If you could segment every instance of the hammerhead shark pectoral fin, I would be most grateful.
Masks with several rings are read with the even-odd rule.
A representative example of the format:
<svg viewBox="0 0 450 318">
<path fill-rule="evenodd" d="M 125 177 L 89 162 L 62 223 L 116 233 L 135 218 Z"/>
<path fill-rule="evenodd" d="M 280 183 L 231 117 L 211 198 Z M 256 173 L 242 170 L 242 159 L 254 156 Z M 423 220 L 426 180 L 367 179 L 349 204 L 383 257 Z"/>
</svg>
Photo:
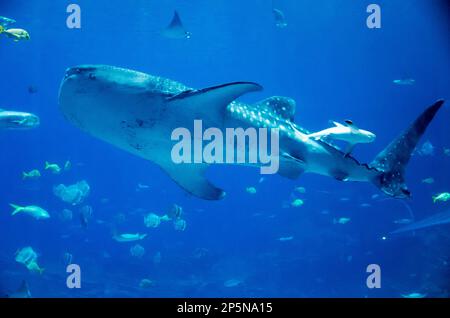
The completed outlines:
<svg viewBox="0 0 450 318">
<path fill-rule="evenodd" d="M 302 160 L 294 157 L 288 154 L 283 154 L 280 162 L 280 166 L 278 172 L 279 175 L 286 178 L 293 180 L 295 180 L 305 171 L 302 166 L 306 163 Z"/>
<path fill-rule="evenodd" d="M 279 166 L 278 174 L 283 177 L 293 180 L 296 180 L 304 171 L 304 169 L 294 162 L 286 160 L 282 160 L 280 163 L 280 168 Z"/>
<path fill-rule="evenodd" d="M 345 150 L 345 154 L 344 157 L 346 157 L 350 155 L 354 148 L 356 144 L 350 143 L 349 143 L 346 148 Z"/>
<path fill-rule="evenodd" d="M 207 180 L 205 173 L 208 165 L 204 164 L 176 164 L 172 162 L 166 162 L 162 164 L 158 163 L 161 168 L 180 186 L 188 192 L 197 197 L 207 200 L 220 200 L 225 196 L 225 192 L 223 190 L 216 187 Z"/>
<path fill-rule="evenodd" d="M 256 83 L 248 82 L 234 82 L 213 87 L 201 89 L 202 90 L 191 90 L 183 92 L 168 99 L 169 104 L 175 107 L 183 107 L 183 112 L 189 112 L 199 118 L 206 118 L 211 119 L 214 121 L 220 120 L 224 117 L 226 106 L 239 97 L 247 93 L 262 90 L 262 86 Z"/>
</svg>

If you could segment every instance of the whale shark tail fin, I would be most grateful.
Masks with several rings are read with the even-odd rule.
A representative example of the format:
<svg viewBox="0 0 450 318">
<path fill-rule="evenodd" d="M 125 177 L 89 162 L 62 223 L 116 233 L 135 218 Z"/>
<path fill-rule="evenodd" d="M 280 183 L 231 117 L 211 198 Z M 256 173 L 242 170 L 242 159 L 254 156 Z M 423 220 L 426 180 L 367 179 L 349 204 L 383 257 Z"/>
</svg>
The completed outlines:
<svg viewBox="0 0 450 318">
<path fill-rule="evenodd" d="M 380 171 L 373 181 L 375 185 L 388 195 L 397 198 L 409 198 L 411 194 L 405 183 L 405 173 L 406 167 L 417 144 L 436 114 L 444 103 L 444 100 L 439 100 L 424 111 L 412 124 L 409 128 L 408 128 L 388 145 L 381 153 L 379 153 L 370 166 Z"/>
</svg>

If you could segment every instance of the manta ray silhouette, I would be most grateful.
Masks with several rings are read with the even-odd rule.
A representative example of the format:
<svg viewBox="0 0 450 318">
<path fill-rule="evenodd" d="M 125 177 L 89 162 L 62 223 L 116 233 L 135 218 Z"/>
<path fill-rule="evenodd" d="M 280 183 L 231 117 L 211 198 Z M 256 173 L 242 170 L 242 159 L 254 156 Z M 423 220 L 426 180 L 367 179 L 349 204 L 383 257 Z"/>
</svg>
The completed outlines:
<svg viewBox="0 0 450 318">
<path fill-rule="evenodd" d="M 171 23 L 161 32 L 164 37 L 175 39 L 187 39 L 191 38 L 192 34 L 185 29 L 177 11 L 174 11 L 174 14 Z"/>
</svg>

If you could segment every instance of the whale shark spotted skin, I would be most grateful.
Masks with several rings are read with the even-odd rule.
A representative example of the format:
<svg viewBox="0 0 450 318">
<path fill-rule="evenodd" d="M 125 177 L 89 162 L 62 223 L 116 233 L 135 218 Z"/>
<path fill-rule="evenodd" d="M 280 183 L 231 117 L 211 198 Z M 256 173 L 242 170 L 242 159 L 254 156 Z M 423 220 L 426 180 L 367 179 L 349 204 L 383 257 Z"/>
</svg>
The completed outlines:
<svg viewBox="0 0 450 318">
<path fill-rule="evenodd" d="M 433 118 L 444 102 L 440 100 L 428 108 L 417 118 L 415 122 L 378 155 L 371 164 L 362 164 L 325 141 L 308 138 L 309 132 L 294 123 L 295 103 L 291 98 L 275 96 L 251 105 L 235 101 L 239 97 L 247 93 L 263 90 L 259 84 L 248 82 L 235 82 L 198 90 L 193 89 L 175 81 L 131 70 L 105 65 L 83 65 L 68 69 L 61 84 L 59 100 L 60 108 L 66 119 L 82 130 L 121 149 L 159 165 L 173 180 L 190 193 L 203 199 L 214 200 L 221 199 L 225 193 L 206 179 L 205 172 L 209 165 L 205 163 L 179 164 L 172 163 L 171 152 L 174 143 L 171 139 L 171 134 L 174 129 L 181 127 L 192 127 L 194 120 L 202 120 L 203 128 L 216 127 L 223 131 L 227 128 L 279 128 L 280 165 L 278 173 L 286 178 L 295 179 L 305 172 L 329 176 L 342 181 L 372 182 L 386 194 L 399 198 L 405 198 L 410 196 L 404 180 L 405 168 L 418 141 Z"/>
</svg>

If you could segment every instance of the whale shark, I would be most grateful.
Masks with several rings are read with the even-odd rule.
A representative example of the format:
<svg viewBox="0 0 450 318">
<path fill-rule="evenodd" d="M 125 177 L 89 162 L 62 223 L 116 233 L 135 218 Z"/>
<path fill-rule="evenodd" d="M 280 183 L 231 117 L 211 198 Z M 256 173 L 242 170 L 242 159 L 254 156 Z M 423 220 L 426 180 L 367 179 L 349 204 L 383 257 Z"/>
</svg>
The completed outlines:
<svg viewBox="0 0 450 318">
<path fill-rule="evenodd" d="M 171 132 L 178 127 L 191 127 L 194 120 L 202 120 L 204 127 L 216 127 L 223 130 L 235 127 L 265 127 L 279 129 L 279 175 L 291 179 L 296 179 L 304 173 L 313 173 L 331 177 L 339 181 L 370 182 L 390 197 L 407 198 L 412 196 L 405 183 L 405 170 L 417 143 L 444 102 L 439 100 L 424 110 L 409 127 L 396 138 L 369 163 L 361 163 L 351 155 L 347 155 L 337 147 L 323 140 L 308 138 L 309 132 L 294 122 L 296 102 L 288 97 L 274 96 L 252 104 L 236 101 L 244 94 L 261 91 L 263 86 L 252 82 L 236 82 L 200 89 L 194 89 L 176 81 L 136 71 L 108 65 L 81 65 L 67 69 L 60 87 L 59 106 L 64 117 L 77 127 L 91 135 L 130 153 L 157 164 L 181 187 L 196 197 L 208 200 L 217 200 L 224 197 L 225 192 L 210 182 L 205 175 L 210 163 L 175 164 L 170 156 L 173 145 Z"/>
</svg>

